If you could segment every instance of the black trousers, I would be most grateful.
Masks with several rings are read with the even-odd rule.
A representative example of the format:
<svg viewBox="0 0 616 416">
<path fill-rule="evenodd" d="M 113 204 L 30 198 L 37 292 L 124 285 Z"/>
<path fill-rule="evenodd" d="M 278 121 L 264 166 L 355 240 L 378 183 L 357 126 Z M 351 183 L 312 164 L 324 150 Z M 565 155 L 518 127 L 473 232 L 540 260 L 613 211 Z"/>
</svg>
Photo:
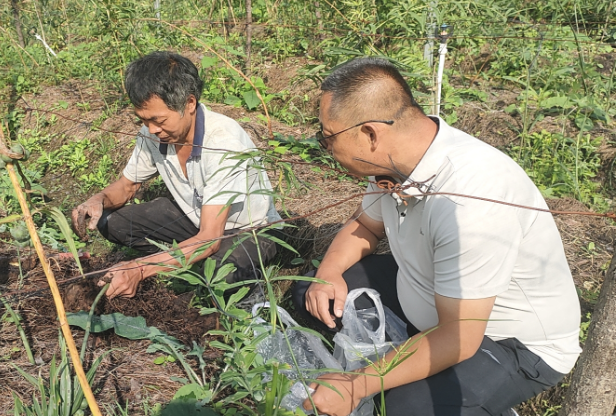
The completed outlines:
<svg viewBox="0 0 616 416">
<path fill-rule="evenodd" d="M 490 416 L 507 415 L 510 408 L 557 384 L 565 376 L 550 367 L 539 357 L 526 348 L 521 342 L 514 338 L 495 341 L 485 336 L 482 344 L 474 356 L 439 373 L 425 379 L 395 388 L 386 392 L 385 403 L 388 416 Z M 398 267 L 392 255 L 371 255 L 363 259 L 345 272 L 343 276 L 350 290 L 362 287 L 372 288 L 380 292 L 382 303 L 407 322 L 397 297 L 396 280 Z M 305 293 L 311 282 L 297 282 L 293 292 L 293 300 L 297 311 L 312 322 L 318 321 L 309 315 L 305 308 Z M 355 301 L 358 309 L 372 307 L 372 301 L 366 296 L 362 296 Z M 420 332 L 411 325 L 408 329 L 409 337 Z"/>
<path fill-rule="evenodd" d="M 133 248 L 147 255 L 157 252 L 159 248 L 150 243 L 147 239 L 166 243 L 181 242 L 196 235 L 200 231 L 175 203 L 166 198 L 161 197 L 146 203 L 125 206 L 115 211 L 105 211 L 98 224 L 98 229 L 105 238 L 112 242 Z M 275 256 L 277 249 L 276 244 L 268 238 L 258 238 L 258 246 L 251 236 L 234 249 L 225 262 L 234 264 L 237 268 L 235 272 L 227 275 L 227 282 L 232 283 L 260 277 L 258 251 L 260 251 L 263 261 L 267 262 Z M 221 266 L 222 259 L 241 236 L 222 239 L 220 249 L 210 257 L 217 261 L 217 267 Z M 225 230 L 224 235 L 231 235 L 239 233 L 239 229 Z"/>
</svg>

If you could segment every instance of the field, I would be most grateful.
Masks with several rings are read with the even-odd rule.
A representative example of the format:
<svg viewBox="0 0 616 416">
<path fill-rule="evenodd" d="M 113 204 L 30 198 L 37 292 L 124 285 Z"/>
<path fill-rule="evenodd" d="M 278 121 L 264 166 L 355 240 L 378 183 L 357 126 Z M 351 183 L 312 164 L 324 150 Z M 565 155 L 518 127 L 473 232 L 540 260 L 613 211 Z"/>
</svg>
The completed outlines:
<svg viewBox="0 0 616 416">
<path fill-rule="evenodd" d="M 236 297 L 223 307 L 213 301 L 218 289 L 196 282 L 189 266 L 144 283 L 134 299 L 97 300 L 99 271 L 137 254 L 107 242 L 95 232 L 85 243 L 60 225 L 74 207 L 115 180 L 130 156 L 140 126 L 121 83 L 126 64 L 154 50 L 172 50 L 188 57 L 197 65 L 206 84 L 202 100 L 211 110 L 236 118 L 256 143 L 273 185 L 279 211 L 292 227 L 283 229 L 290 249 L 279 254 L 276 268 L 264 268 L 264 282 L 255 295 L 291 310 L 289 291 L 293 278 L 317 267 L 331 239 L 355 209 L 365 185 L 364 179 L 349 176 L 311 138 L 318 129 L 319 83 L 333 67 L 357 56 L 385 56 L 401 68 L 417 99 L 428 113 L 433 113 L 439 40 L 431 35 L 444 23 L 454 28 L 448 40 L 442 89 L 441 116 L 449 123 L 493 145 L 514 158 L 537 184 L 553 210 L 570 212 L 555 216 L 583 308 L 581 343 L 613 252 L 616 229 L 612 220 L 583 213 L 614 213 L 615 149 L 616 2 L 605 0 L 460 2 L 347 0 L 340 1 L 220 0 L 136 1 L 118 0 L 11 0 L 0 5 L 0 124 L 7 144 L 21 144 L 31 156 L 15 165 L 67 312 L 89 311 L 94 304 L 94 316 L 144 317 L 145 322 L 127 319 L 123 328 L 86 334 L 76 324 L 70 328 L 78 349 L 85 338 L 83 367 L 95 369 L 91 386 L 104 415 L 222 414 L 231 415 L 272 414 L 271 399 L 285 395 L 288 384 L 264 380 L 263 373 L 278 374 L 276 365 L 259 361 L 246 301 Z M 90 414 L 84 402 L 62 412 L 35 410 L 32 401 L 71 401 L 80 395 L 67 365 L 65 338 L 59 334 L 58 315 L 7 169 L 1 169 L 0 180 L 0 414 Z M 565 382 L 516 408 L 522 416 L 557 415 L 568 386 Z M 155 179 L 140 190 L 135 204 L 167 193 L 161 180 Z M 431 43 L 432 66 L 425 55 L 425 45 Z M 69 380 L 73 387 L 56 386 L 56 380 Z M 31 410 L 13 411 L 19 401 Z M 209 410 L 195 411 L 197 401 Z"/>
</svg>

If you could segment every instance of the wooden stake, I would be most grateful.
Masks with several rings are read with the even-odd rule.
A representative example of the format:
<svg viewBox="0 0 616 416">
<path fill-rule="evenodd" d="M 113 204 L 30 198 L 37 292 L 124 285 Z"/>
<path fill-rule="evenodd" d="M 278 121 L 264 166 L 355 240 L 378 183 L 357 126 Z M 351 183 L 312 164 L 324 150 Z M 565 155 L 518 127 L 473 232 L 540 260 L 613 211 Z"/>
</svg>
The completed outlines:
<svg viewBox="0 0 616 416">
<path fill-rule="evenodd" d="M 13 163 L 7 163 L 6 168 L 19 201 L 26 224 L 36 251 L 38 255 L 49 285 L 58 315 L 61 329 L 67 344 L 75 372 L 77 376 L 93 416 L 102 416 L 84 372 L 75 343 L 68 324 L 64 307 L 54 275 L 48 262 L 41 242 L 39 238 L 28 206 L 14 169 Z M 0 124 L 0 143 L 4 143 L 4 134 Z M 5 153 L 7 149 L 0 149 L 0 153 Z"/>
</svg>

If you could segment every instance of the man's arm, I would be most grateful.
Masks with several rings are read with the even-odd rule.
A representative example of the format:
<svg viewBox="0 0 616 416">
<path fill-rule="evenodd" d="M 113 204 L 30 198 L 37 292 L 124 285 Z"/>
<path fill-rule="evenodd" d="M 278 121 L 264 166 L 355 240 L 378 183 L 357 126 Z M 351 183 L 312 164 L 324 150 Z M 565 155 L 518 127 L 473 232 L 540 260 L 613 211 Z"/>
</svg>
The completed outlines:
<svg viewBox="0 0 616 416">
<path fill-rule="evenodd" d="M 100 192 L 91 197 L 85 202 L 74 209 L 71 214 L 73 227 L 78 236 L 83 239 L 87 238 L 86 229 L 86 221 L 89 217 L 88 229 L 95 230 L 102 215 L 104 209 L 116 209 L 125 205 L 135 194 L 142 184 L 134 182 L 132 182 L 123 175 L 118 180 L 108 186 Z"/>
<path fill-rule="evenodd" d="M 139 284 L 143 279 L 155 275 L 159 272 L 170 270 L 179 263 L 169 252 L 165 252 L 117 264 L 103 277 L 112 277 L 111 284 L 105 295 L 111 298 L 119 296 L 133 297 L 136 293 Z M 204 205 L 201 209 L 201 224 L 199 232 L 194 236 L 180 243 L 179 246 L 186 259 L 190 259 L 193 253 L 209 241 L 218 239 L 199 255 L 192 259 L 192 263 L 204 259 L 217 252 L 221 243 L 218 238 L 223 236 L 230 208 L 222 205 Z M 101 280 L 98 286 L 104 286 L 105 282 Z"/>
<path fill-rule="evenodd" d="M 435 329 L 418 334 L 397 349 L 403 353 L 391 351 L 379 362 L 375 363 L 375 367 L 384 369 L 399 354 L 398 360 L 408 357 L 385 375 L 383 388 L 386 390 L 426 378 L 473 356 L 482 342 L 489 317 L 496 297 L 472 300 L 456 299 L 435 295 L 436 307 L 440 323 Z M 362 398 L 381 391 L 381 382 L 374 367 L 366 367 L 357 372 L 361 374 L 350 374 L 332 373 L 318 378 L 329 384 L 342 393 L 342 397 L 328 386 L 314 384 L 316 391 L 312 396 L 319 413 L 342 415 L 348 415 L 359 403 Z M 307 409 L 312 408 L 308 400 L 303 404 Z"/>
<path fill-rule="evenodd" d="M 312 283 L 306 292 L 306 309 L 314 316 L 331 328 L 335 327 L 334 319 L 331 315 L 329 306 L 330 300 L 334 299 L 334 312 L 337 317 L 341 317 L 348 290 L 347 286 L 342 276 L 345 271 L 364 257 L 374 252 L 378 243 L 385 235 L 383 223 L 372 219 L 364 213 L 361 204 L 351 218 L 337 235 L 328 249 L 316 273 L 316 277 L 325 281 L 330 284 Z"/>
</svg>

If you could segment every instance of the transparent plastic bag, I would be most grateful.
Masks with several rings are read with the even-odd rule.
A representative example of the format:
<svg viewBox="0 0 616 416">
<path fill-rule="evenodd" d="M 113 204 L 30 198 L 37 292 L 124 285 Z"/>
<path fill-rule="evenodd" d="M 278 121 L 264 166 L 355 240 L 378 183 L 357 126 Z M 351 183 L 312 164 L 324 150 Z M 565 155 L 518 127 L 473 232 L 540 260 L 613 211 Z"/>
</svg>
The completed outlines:
<svg viewBox="0 0 616 416">
<path fill-rule="evenodd" d="M 385 354 L 395 346 L 402 344 L 407 339 L 406 324 L 388 308 L 382 305 L 379 293 L 373 289 L 359 288 L 348 293 L 345 304 L 342 319 L 342 329 L 334 337 L 335 348 L 333 357 L 340 362 L 345 371 L 354 371 L 367 365 Z M 350 416 L 372 416 L 374 408 L 373 395 L 363 399 Z M 365 292 L 373 301 L 375 307 L 357 310 L 355 306 L 355 300 Z"/>
<path fill-rule="evenodd" d="M 347 295 L 342 318 L 342 330 L 335 335 L 333 340 L 335 344 L 334 358 L 340 362 L 345 371 L 353 371 L 365 366 L 386 354 L 391 349 L 407 340 L 406 324 L 388 308 L 383 306 L 378 292 L 372 289 L 362 288 L 353 290 Z M 357 310 L 355 306 L 355 300 L 364 293 L 373 300 L 375 307 Z"/>
<path fill-rule="evenodd" d="M 277 307 L 278 314 L 282 323 L 286 326 L 286 333 L 288 340 L 288 344 L 282 331 L 278 330 L 267 336 L 257 344 L 256 351 L 263 357 L 264 361 L 275 359 L 280 363 L 289 365 L 291 369 L 280 369 L 278 373 L 283 374 L 291 380 L 298 380 L 283 398 L 280 405 L 287 410 L 294 411 L 301 406 L 303 411 L 307 414 L 313 414 L 302 407 L 303 401 L 308 398 L 308 392 L 313 393 L 312 389 L 308 388 L 300 379 L 314 379 L 327 372 L 342 371 L 342 366 L 334 358 L 317 336 L 295 328 L 301 328 L 283 308 Z M 256 317 L 255 322 L 261 324 L 260 329 L 254 331 L 256 336 L 272 329 L 263 319 Z M 269 308 L 270 304 L 266 302 L 253 305 L 252 315 L 255 316 L 260 308 Z M 292 348 L 293 356 L 289 348 L 289 344 Z M 264 382 L 270 381 L 264 378 Z M 318 372 L 322 369 L 327 371 Z"/>
</svg>

